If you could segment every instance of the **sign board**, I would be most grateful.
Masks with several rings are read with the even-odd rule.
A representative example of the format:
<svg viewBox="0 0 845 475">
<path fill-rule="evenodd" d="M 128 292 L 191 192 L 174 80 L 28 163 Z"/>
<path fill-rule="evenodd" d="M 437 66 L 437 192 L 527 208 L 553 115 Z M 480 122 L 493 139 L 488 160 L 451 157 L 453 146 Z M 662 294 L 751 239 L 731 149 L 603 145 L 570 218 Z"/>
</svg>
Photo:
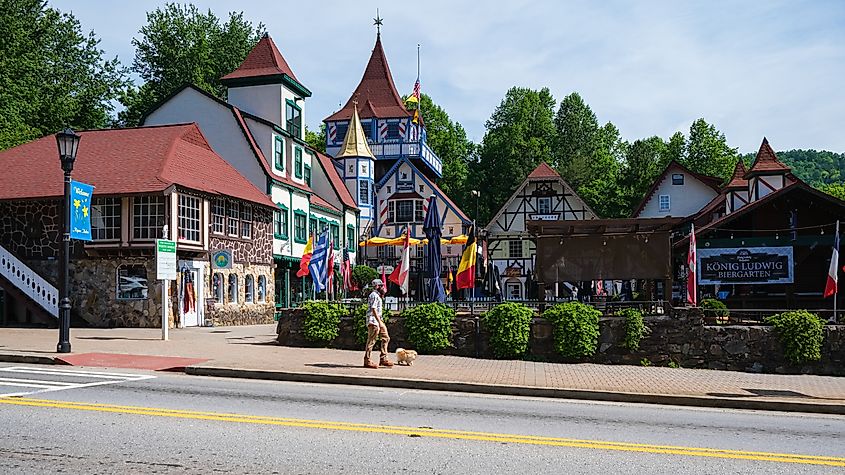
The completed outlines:
<svg viewBox="0 0 845 475">
<path fill-rule="evenodd" d="M 70 186 L 70 238 L 79 240 L 88 241 L 92 241 L 91 228 L 91 203 L 94 186 L 75 181 L 71 181 Z"/>
<path fill-rule="evenodd" d="M 719 284 L 772 284 L 793 283 L 794 279 L 793 270 L 793 248 L 789 246 L 779 247 L 733 248 L 697 248 L 698 283 L 702 285 Z"/>
<path fill-rule="evenodd" d="M 177 280 L 177 269 L 176 246 L 175 241 L 163 239 L 158 239 L 156 242 L 156 275 L 158 280 Z"/>
<path fill-rule="evenodd" d="M 217 269 L 231 269 L 233 261 L 233 251 L 230 249 L 224 249 L 213 252 L 211 256 L 211 264 L 212 268 Z"/>
<path fill-rule="evenodd" d="M 522 269 L 515 267 L 509 267 L 505 269 L 505 276 L 510 277 L 520 277 L 522 274 Z"/>
<path fill-rule="evenodd" d="M 396 190 L 399 191 L 413 191 L 414 189 L 414 183 L 411 181 L 399 181 L 396 186 Z"/>
<path fill-rule="evenodd" d="M 385 265 L 381 265 L 376 268 L 376 269 L 380 276 L 383 272 L 385 275 L 389 275 L 395 270 L 394 266 Z"/>
<path fill-rule="evenodd" d="M 546 214 L 529 214 L 529 220 L 542 221 L 556 221 L 560 219 L 560 213 L 550 213 Z"/>
</svg>

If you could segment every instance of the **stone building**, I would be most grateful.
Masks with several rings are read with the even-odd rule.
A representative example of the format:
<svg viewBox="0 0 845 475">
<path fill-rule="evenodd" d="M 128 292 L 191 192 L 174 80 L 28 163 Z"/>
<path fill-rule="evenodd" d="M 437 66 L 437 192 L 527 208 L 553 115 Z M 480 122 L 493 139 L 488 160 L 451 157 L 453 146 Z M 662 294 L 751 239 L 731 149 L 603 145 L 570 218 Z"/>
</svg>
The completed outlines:
<svg viewBox="0 0 845 475">
<path fill-rule="evenodd" d="M 154 241 L 167 229 L 177 244 L 178 280 L 170 286 L 171 326 L 242 324 L 272 322 L 274 309 L 273 230 L 274 203 L 212 150 L 198 126 L 190 124 L 79 132 L 81 139 L 73 173 L 74 180 L 95 186 L 90 211 L 92 242 L 72 241 L 69 291 L 73 305 L 72 318 L 75 324 L 102 327 L 160 327 L 163 301 L 160 281 L 156 280 Z M 55 324 L 58 298 L 59 249 L 61 237 L 62 177 L 54 136 L 49 136 L 0 152 L 0 280 L 4 303 L 0 320 L 3 325 Z M 212 269 L 211 253 L 231 250 L 231 269 Z"/>
</svg>

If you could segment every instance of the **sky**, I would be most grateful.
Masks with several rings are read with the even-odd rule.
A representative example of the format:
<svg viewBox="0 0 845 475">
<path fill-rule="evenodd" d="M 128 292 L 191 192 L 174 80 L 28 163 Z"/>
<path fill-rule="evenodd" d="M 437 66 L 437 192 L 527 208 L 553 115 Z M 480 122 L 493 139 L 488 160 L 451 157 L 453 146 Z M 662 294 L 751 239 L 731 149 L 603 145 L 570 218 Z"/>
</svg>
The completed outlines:
<svg viewBox="0 0 845 475">
<path fill-rule="evenodd" d="M 724 133 L 729 144 L 744 153 L 756 151 L 765 135 L 776 150 L 804 148 L 845 152 L 845 1 L 671 1 L 641 0 L 619 1 L 528 1 L 428 0 L 424 2 L 241 0 L 237 2 L 196 0 L 192 3 L 225 19 L 232 10 L 241 11 L 252 23 L 263 23 L 300 81 L 313 92 L 305 110 L 306 123 L 312 130 L 347 100 L 360 80 L 374 44 L 376 9 L 384 20 L 382 40 L 399 94 L 410 93 L 417 75 L 417 44 L 421 44 L 421 91 L 430 95 L 453 119 L 463 125 L 472 141 L 481 142 L 485 123 L 510 87 L 549 88 L 557 101 L 577 91 L 591 107 L 601 123 L 612 121 L 627 141 L 658 135 L 666 139 L 678 130 L 688 133 L 690 124 L 701 116 Z M 108 58 L 116 56 L 130 66 L 135 53 L 131 41 L 146 22 L 146 13 L 166 1 L 50 0 L 53 7 L 74 13 L 86 31 L 94 29 Z"/>
</svg>

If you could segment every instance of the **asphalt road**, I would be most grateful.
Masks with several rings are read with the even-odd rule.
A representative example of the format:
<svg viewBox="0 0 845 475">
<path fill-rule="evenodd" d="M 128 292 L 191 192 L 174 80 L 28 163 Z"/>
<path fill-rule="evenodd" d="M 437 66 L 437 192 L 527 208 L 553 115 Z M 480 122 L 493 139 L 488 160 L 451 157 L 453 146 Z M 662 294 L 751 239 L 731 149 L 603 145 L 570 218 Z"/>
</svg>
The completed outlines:
<svg viewBox="0 0 845 475">
<path fill-rule="evenodd" d="M 0 473 L 291 473 L 556 473 L 649 474 L 717 473 L 722 474 L 845 473 L 845 417 L 789 413 L 724 410 L 458 394 L 454 393 L 194 377 L 178 374 L 0 364 L 0 395 L 17 394 L 0 398 Z"/>
</svg>

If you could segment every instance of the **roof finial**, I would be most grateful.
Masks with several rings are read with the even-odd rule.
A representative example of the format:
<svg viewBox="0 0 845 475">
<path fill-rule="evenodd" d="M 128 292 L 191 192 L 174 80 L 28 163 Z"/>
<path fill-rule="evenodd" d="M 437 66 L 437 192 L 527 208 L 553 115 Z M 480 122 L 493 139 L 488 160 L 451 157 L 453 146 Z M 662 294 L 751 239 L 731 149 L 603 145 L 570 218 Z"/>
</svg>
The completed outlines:
<svg viewBox="0 0 845 475">
<path fill-rule="evenodd" d="M 377 35 L 381 36 L 380 35 L 380 28 L 383 24 L 383 19 L 380 17 L 378 7 L 377 10 L 377 15 L 374 19 L 374 24 L 377 28 Z"/>
</svg>

